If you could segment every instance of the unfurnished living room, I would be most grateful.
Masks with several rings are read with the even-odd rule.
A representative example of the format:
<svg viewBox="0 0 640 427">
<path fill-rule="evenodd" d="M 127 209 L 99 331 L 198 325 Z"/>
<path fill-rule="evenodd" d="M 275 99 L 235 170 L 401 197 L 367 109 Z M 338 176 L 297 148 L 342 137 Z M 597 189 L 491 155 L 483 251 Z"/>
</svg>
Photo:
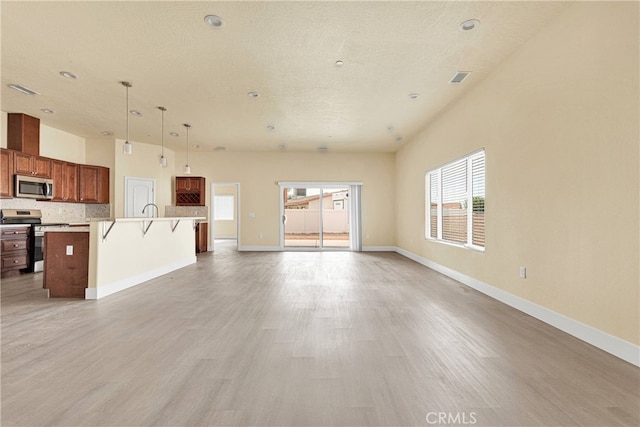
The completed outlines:
<svg viewBox="0 0 640 427">
<path fill-rule="evenodd" d="M 1 84 L 0 90 L 1 426 L 640 426 L 640 3 L 636 1 L 79 1 L 5 1 L 0 2 Z"/>
</svg>

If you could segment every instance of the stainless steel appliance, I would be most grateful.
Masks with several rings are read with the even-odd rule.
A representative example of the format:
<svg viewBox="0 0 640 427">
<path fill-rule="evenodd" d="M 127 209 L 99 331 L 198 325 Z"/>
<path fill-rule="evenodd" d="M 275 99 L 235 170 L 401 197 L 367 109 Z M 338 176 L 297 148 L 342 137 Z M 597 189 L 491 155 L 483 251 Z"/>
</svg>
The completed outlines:
<svg viewBox="0 0 640 427">
<path fill-rule="evenodd" d="M 42 200 L 49 200 L 53 198 L 53 180 L 51 179 L 32 176 L 15 175 L 15 196 L 21 198 L 32 198 Z"/>
<path fill-rule="evenodd" d="M 41 211 L 36 209 L 26 210 L 2 209 L 0 212 L 0 222 L 3 224 L 26 224 L 31 225 L 29 243 L 29 257 L 30 259 L 28 271 L 37 272 L 43 271 L 44 265 L 44 235 L 47 230 L 51 231 L 54 228 L 64 228 L 70 225 L 67 223 L 49 223 L 43 224 L 41 220 L 42 216 Z"/>
</svg>

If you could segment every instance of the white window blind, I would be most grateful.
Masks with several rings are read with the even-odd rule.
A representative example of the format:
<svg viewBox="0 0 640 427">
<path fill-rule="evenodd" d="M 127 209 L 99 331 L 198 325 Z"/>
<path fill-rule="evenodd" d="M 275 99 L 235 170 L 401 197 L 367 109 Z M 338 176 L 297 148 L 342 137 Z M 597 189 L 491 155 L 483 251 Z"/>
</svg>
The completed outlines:
<svg viewBox="0 0 640 427">
<path fill-rule="evenodd" d="M 214 202 L 213 211 L 214 220 L 234 220 L 234 195 L 215 195 L 213 202 Z"/>
<path fill-rule="evenodd" d="M 484 150 L 482 150 L 426 173 L 426 199 L 425 232 L 426 238 L 483 249 L 485 245 L 485 218 L 484 214 L 485 200 L 485 161 Z"/>
</svg>

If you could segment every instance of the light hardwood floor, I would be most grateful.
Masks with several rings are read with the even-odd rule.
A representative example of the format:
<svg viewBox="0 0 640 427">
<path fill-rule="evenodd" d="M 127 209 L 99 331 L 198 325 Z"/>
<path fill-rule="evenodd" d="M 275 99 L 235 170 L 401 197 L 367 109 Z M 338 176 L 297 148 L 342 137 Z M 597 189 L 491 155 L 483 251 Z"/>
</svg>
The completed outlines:
<svg viewBox="0 0 640 427">
<path fill-rule="evenodd" d="M 334 426 L 460 425 L 497 426 L 639 426 L 640 376 L 639 369 L 399 255 L 391 253 L 240 253 L 220 247 L 216 253 L 201 254 L 196 264 L 98 301 L 46 299 L 39 274 L 2 280 L 2 426 L 184 426 L 189 425 Z"/>
</svg>

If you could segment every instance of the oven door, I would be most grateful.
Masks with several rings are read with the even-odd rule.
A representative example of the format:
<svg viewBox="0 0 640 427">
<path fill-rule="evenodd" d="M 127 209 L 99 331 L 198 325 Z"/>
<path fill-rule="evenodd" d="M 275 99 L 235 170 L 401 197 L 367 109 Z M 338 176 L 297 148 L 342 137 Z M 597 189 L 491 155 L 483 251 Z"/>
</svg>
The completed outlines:
<svg viewBox="0 0 640 427">
<path fill-rule="evenodd" d="M 32 228 L 32 233 L 31 252 L 30 256 L 31 260 L 31 267 L 34 272 L 42 272 L 44 268 L 44 231 L 37 230 L 35 224 Z"/>
</svg>

